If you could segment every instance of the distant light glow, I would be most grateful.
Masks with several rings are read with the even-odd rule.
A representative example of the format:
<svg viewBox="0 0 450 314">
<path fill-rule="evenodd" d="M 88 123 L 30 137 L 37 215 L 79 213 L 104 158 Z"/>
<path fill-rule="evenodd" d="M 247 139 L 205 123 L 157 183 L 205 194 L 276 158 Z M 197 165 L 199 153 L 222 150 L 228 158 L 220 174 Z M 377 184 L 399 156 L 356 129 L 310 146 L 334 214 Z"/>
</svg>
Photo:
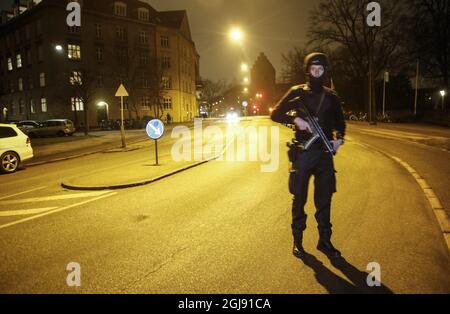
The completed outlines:
<svg viewBox="0 0 450 314">
<path fill-rule="evenodd" d="M 244 35 L 243 34 L 242 30 L 238 28 L 234 28 L 230 31 L 229 36 L 232 41 L 237 43 L 242 41 Z"/>
</svg>

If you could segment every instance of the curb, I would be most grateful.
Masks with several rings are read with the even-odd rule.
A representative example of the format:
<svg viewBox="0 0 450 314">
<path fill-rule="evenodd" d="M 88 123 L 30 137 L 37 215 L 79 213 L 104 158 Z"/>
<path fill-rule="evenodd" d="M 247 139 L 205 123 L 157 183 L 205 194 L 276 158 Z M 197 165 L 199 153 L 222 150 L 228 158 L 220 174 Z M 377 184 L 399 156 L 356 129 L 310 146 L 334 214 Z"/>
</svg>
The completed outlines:
<svg viewBox="0 0 450 314">
<path fill-rule="evenodd" d="M 202 165 L 214 160 L 218 159 L 220 157 L 214 157 L 214 158 L 199 162 L 186 167 L 181 168 L 163 175 L 148 180 L 140 181 L 124 184 L 113 185 L 105 186 L 85 186 L 70 184 L 70 182 L 65 182 L 67 183 L 62 182 L 61 185 L 62 187 L 70 190 L 87 191 L 115 190 L 124 189 L 142 186 L 147 185 L 175 175 L 188 170 Z"/>
<path fill-rule="evenodd" d="M 445 209 L 439 199 L 436 195 L 431 187 L 425 179 L 423 179 L 417 171 L 407 163 L 395 156 L 392 156 L 368 144 L 363 144 L 353 140 L 354 143 L 363 147 L 379 152 L 400 165 L 413 177 L 426 197 L 433 212 L 437 221 L 447 246 L 448 252 L 450 252 L 450 219 Z"/>
<path fill-rule="evenodd" d="M 39 162 L 33 163 L 25 163 L 24 166 L 27 167 L 33 167 L 41 165 L 54 163 L 78 158 L 101 153 L 107 153 L 110 151 L 120 149 L 120 147 L 113 147 L 113 148 L 98 150 L 84 153 L 70 156 L 66 157 L 57 158 Z M 135 142 L 131 142 L 127 145 L 131 145 L 147 141 L 147 139 L 143 139 Z M 139 147 L 135 150 L 140 149 Z"/>
</svg>

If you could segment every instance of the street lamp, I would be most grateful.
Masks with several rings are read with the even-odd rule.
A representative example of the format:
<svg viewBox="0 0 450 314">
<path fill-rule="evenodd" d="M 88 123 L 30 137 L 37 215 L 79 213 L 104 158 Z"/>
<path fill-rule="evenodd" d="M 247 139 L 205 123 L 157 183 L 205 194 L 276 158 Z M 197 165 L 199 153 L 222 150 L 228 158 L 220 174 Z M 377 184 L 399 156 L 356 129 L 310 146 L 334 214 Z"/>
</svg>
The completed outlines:
<svg viewBox="0 0 450 314">
<path fill-rule="evenodd" d="M 243 81 L 244 81 L 245 84 L 248 84 L 250 80 L 249 79 L 248 77 L 245 77 Z"/>
<path fill-rule="evenodd" d="M 59 45 L 59 44 L 55 46 L 55 50 L 60 53 L 61 51 L 62 53 L 63 49 L 62 45 Z"/>
<path fill-rule="evenodd" d="M 107 103 L 104 101 L 99 101 L 97 104 L 98 107 L 101 108 L 105 108 L 106 110 L 106 119 L 108 122 L 109 118 L 109 107 L 108 103 Z"/>
<path fill-rule="evenodd" d="M 241 65 L 241 71 L 246 72 L 248 72 L 249 69 L 248 64 L 244 63 Z"/>
<path fill-rule="evenodd" d="M 241 42 L 244 36 L 243 32 L 238 28 L 234 28 L 230 31 L 229 36 L 232 42 L 239 43 Z"/>
<path fill-rule="evenodd" d="M 445 90 L 441 90 L 440 93 L 440 94 L 442 97 L 442 110 L 444 110 L 445 104 L 445 100 L 446 92 Z"/>
</svg>

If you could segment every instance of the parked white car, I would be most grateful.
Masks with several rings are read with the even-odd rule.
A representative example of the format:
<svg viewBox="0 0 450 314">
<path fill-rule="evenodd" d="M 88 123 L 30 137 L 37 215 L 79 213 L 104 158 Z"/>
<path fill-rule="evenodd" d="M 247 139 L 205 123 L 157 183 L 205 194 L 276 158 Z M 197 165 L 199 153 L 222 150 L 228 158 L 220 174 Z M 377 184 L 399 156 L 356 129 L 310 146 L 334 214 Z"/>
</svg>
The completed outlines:
<svg viewBox="0 0 450 314">
<path fill-rule="evenodd" d="M 10 124 L 0 124 L 0 172 L 5 173 L 12 173 L 16 171 L 19 167 L 21 162 L 25 161 L 29 159 L 33 158 L 33 151 L 29 137 L 22 132 L 16 125 Z"/>
</svg>

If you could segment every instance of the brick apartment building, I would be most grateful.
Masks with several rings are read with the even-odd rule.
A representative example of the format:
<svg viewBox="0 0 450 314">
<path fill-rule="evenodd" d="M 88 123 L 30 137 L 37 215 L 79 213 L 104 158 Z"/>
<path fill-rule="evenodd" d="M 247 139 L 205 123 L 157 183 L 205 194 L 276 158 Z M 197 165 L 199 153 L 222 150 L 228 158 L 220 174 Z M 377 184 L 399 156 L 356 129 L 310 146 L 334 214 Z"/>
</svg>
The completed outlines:
<svg viewBox="0 0 450 314">
<path fill-rule="evenodd" d="M 199 57 L 191 35 L 186 11 L 158 12 L 147 3 L 136 0 L 112 0 L 78 1 L 82 6 L 81 27 L 68 27 L 66 23 L 67 14 L 66 4 L 71 1 L 55 0 L 18 1 L 11 12 L 2 12 L 0 28 L 0 121 L 13 120 L 42 120 L 54 118 L 67 118 L 73 120 L 79 125 L 83 125 L 85 108 L 88 113 L 90 126 L 96 126 L 102 120 L 120 118 L 120 100 L 114 96 L 120 83 L 124 83 L 130 94 L 125 103 L 125 118 L 165 117 L 169 112 L 174 122 L 190 121 L 199 114 L 196 96 L 196 84 L 199 77 Z"/>
</svg>

